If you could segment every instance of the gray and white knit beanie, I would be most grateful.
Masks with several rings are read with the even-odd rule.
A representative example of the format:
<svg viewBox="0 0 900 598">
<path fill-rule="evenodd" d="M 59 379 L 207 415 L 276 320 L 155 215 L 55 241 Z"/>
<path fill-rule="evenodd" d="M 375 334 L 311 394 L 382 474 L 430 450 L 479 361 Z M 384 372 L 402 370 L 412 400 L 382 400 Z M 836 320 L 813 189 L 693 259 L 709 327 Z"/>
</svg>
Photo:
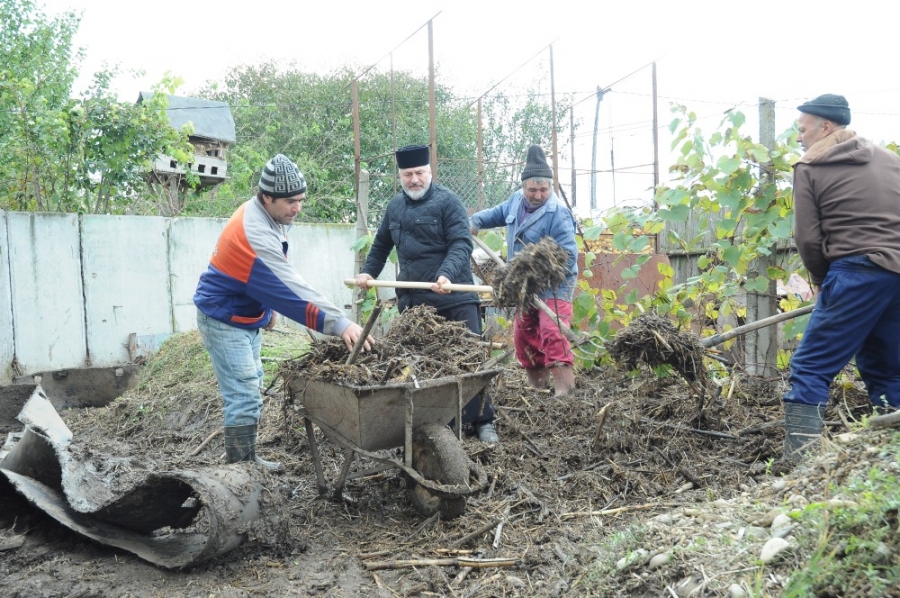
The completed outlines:
<svg viewBox="0 0 900 598">
<path fill-rule="evenodd" d="M 290 197 L 303 193 L 308 189 L 304 176 L 295 163 L 291 162 L 287 157 L 282 154 L 278 154 L 267 162 L 259 180 L 258 186 L 262 193 L 276 199 Z"/>
</svg>

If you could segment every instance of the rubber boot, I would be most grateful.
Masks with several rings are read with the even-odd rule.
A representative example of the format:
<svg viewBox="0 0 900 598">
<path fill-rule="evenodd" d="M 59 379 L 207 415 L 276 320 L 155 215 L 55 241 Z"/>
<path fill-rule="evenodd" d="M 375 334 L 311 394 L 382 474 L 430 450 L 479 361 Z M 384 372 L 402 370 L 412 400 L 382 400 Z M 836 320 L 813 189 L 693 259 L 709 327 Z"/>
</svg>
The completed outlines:
<svg viewBox="0 0 900 598">
<path fill-rule="evenodd" d="M 499 436 L 492 422 L 479 422 L 474 424 L 474 428 L 480 441 L 489 444 L 496 444 L 500 442 Z"/>
<path fill-rule="evenodd" d="M 281 471 L 282 467 L 281 463 L 263 460 L 256 455 L 257 435 L 257 424 L 239 426 L 226 426 L 224 430 L 226 457 L 226 462 L 231 463 L 251 461 L 262 466 L 271 471 Z"/>
<path fill-rule="evenodd" d="M 809 454 L 816 441 L 820 436 L 823 428 L 826 405 L 811 405 L 786 401 L 784 405 L 785 415 L 785 432 L 783 457 L 785 461 L 796 461 Z"/>
<path fill-rule="evenodd" d="M 561 365 L 551 369 L 556 397 L 562 397 L 568 395 L 575 386 L 575 378 L 573 366 Z"/>
<path fill-rule="evenodd" d="M 526 368 L 526 373 L 529 384 L 533 387 L 539 389 L 546 389 L 548 385 L 550 374 L 549 370 L 543 366 L 538 368 Z"/>
</svg>

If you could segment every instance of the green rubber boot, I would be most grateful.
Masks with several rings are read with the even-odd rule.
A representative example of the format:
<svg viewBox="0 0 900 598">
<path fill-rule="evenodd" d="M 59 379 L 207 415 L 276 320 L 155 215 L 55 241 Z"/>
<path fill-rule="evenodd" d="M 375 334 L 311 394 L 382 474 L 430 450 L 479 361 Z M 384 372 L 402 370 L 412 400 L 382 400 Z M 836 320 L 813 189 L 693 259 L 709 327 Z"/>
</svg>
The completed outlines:
<svg viewBox="0 0 900 598">
<path fill-rule="evenodd" d="M 238 426 L 226 426 L 224 430 L 226 457 L 227 463 L 234 463 L 246 461 L 251 461 L 262 466 L 271 471 L 282 471 L 282 463 L 267 461 L 260 458 L 256 455 L 257 435 L 257 424 Z"/>
<path fill-rule="evenodd" d="M 796 461 L 809 454 L 822 432 L 824 421 L 825 405 L 810 405 L 793 402 L 784 402 L 785 416 L 785 433 L 783 458 L 787 461 Z"/>
</svg>

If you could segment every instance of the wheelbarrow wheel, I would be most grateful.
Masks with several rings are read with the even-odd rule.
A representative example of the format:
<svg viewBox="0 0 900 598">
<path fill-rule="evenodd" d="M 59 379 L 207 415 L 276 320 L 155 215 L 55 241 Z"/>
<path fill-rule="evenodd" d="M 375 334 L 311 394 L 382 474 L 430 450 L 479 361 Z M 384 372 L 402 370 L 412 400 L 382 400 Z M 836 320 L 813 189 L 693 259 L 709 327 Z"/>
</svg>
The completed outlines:
<svg viewBox="0 0 900 598">
<path fill-rule="evenodd" d="M 412 467 L 425 479 L 443 485 L 468 485 L 469 477 L 468 457 L 453 432 L 445 426 L 434 424 L 418 426 L 413 433 L 412 454 Z M 417 511 L 426 516 L 439 512 L 442 519 L 451 519 L 461 516 L 466 510 L 466 496 L 438 496 L 408 478 L 410 499 Z"/>
</svg>

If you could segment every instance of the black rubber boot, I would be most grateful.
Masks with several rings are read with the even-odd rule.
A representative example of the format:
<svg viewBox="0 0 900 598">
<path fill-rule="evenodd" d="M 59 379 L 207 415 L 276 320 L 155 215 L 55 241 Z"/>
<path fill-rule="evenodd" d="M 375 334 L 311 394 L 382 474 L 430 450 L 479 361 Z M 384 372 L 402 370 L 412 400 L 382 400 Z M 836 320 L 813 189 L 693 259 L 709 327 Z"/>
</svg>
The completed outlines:
<svg viewBox="0 0 900 598">
<path fill-rule="evenodd" d="M 226 426 L 224 430 L 226 457 L 227 464 L 245 461 L 251 461 L 262 466 L 271 471 L 280 471 L 282 467 L 281 463 L 266 461 L 256 456 L 257 432 L 257 424 L 238 426 Z"/>
<path fill-rule="evenodd" d="M 796 461 L 809 453 L 815 442 L 822 433 L 826 405 L 810 405 L 792 402 L 784 402 L 785 416 L 785 433 L 783 458 L 787 461 Z"/>
</svg>

